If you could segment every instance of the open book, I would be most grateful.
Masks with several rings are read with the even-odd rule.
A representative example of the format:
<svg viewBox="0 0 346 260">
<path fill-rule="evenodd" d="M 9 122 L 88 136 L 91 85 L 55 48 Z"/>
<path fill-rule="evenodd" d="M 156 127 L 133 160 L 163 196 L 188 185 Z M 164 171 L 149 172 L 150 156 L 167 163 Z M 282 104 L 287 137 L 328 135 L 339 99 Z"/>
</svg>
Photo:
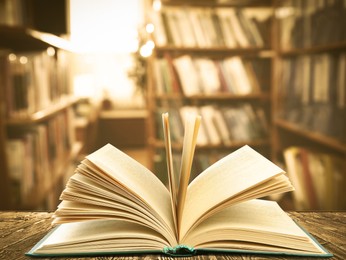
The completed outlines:
<svg viewBox="0 0 346 260">
<path fill-rule="evenodd" d="M 77 168 L 67 185 L 61 196 L 62 201 L 54 215 L 55 228 L 29 251 L 26 255 L 40 256 L 130 254 L 162 253 L 176 255 L 186 255 L 213 252 L 245 252 L 271 254 L 283 254 L 315 256 L 332 256 L 320 244 L 301 228 L 273 201 L 257 199 L 276 193 L 294 190 L 283 170 L 249 147 L 245 146 L 228 155 L 206 169 L 189 184 L 189 177 L 201 118 L 197 114 L 186 118 L 180 173 L 176 178 L 173 167 L 168 113 L 163 113 L 163 123 L 167 156 L 167 164 L 169 184 L 169 189 L 148 169 L 113 146 L 108 144 L 86 157 Z"/>
</svg>

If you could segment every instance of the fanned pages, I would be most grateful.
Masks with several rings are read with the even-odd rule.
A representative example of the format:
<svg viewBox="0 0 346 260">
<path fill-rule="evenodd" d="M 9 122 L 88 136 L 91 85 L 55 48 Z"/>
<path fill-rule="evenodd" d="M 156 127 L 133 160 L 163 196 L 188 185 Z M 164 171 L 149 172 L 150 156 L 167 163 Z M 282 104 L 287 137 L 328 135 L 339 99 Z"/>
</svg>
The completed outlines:
<svg viewBox="0 0 346 260">
<path fill-rule="evenodd" d="M 292 186 L 284 171 L 247 145 L 226 156 L 208 168 L 188 184 L 201 116 L 192 113 L 185 123 L 185 131 L 180 173 L 180 183 L 174 178 L 168 113 L 162 115 L 167 157 L 167 172 L 170 182 L 169 189 L 149 170 L 109 143 L 86 157 L 77 168 L 74 175 L 70 178 L 61 196 L 62 201 L 54 215 L 54 228 L 26 254 L 33 256 L 82 256 L 118 254 L 146 254 L 150 253 L 173 254 L 206 254 L 214 251 L 221 252 L 238 252 L 327 257 L 331 256 L 310 234 L 300 228 L 275 202 L 257 199 L 276 193 L 292 191 Z"/>
<path fill-rule="evenodd" d="M 197 140 L 198 129 L 199 129 L 201 118 L 200 116 L 194 116 L 194 114 L 188 114 L 185 123 L 185 129 L 184 142 L 183 146 L 181 167 L 180 174 L 180 180 L 178 196 L 177 202 L 178 202 L 177 208 L 178 222 L 178 230 L 180 230 L 186 196 L 187 187 L 189 182 L 194 152 Z M 179 238 L 179 232 L 178 235 Z"/>
<path fill-rule="evenodd" d="M 199 175 L 188 187 L 184 209 L 183 222 L 180 231 L 180 238 L 184 237 L 186 233 L 194 224 L 199 222 L 216 212 L 230 205 L 251 199 L 266 196 L 270 194 L 291 191 L 292 187 L 289 182 L 282 169 L 275 165 L 248 146 L 244 146 L 215 163 Z"/>
<path fill-rule="evenodd" d="M 177 181 L 175 177 L 173 165 L 173 159 L 171 145 L 170 133 L 169 122 L 169 117 L 168 113 L 163 113 L 162 116 L 163 128 L 165 143 L 166 153 L 167 167 L 167 171 L 169 183 L 170 192 L 171 196 L 171 201 L 173 218 L 175 229 L 175 235 L 177 236 L 178 232 L 177 221 L 177 196 L 178 192 Z"/>
</svg>

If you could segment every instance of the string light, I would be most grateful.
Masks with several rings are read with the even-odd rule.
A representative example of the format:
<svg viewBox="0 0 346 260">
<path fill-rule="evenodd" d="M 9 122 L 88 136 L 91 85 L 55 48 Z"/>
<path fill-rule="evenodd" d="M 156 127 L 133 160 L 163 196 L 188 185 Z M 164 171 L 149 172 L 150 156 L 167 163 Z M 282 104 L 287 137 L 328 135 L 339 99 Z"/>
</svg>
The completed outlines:
<svg viewBox="0 0 346 260">
<path fill-rule="evenodd" d="M 154 25 L 152 23 L 148 23 L 146 26 L 146 32 L 149 33 L 153 33 L 154 31 Z"/>
<path fill-rule="evenodd" d="M 140 51 L 140 55 L 145 58 L 146 58 L 152 55 L 154 47 L 155 47 L 155 45 L 153 41 L 150 40 L 145 43 L 145 44 L 141 46 Z"/>
<path fill-rule="evenodd" d="M 152 6 L 153 6 L 153 10 L 156 11 L 160 11 L 162 6 L 161 0 L 154 0 Z"/>
</svg>

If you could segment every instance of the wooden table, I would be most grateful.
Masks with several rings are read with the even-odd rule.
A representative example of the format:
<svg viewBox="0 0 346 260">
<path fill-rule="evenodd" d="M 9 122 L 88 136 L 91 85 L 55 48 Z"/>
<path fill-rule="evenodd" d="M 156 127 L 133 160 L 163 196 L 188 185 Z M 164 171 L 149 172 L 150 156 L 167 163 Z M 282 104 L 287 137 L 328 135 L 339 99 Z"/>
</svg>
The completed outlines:
<svg viewBox="0 0 346 260">
<path fill-rule="evenodd" d="M 38 212 L 0 212 L 0 259 L 12 260 L 27 259 L 34 259 L 23 254 L 32 248 L 51 228 L 51 219 L 52 213 Z M 335 256 L 328 259 L 346 259 L 346 212 L 287 212 L 291 217 L 304 227 L 327 249 Z M 236 254 L 229 254 L 227 255 L 206 255 L 187 258 L 185 259 L 197 259 L 201 260 L 208 259 L 243 259 L 267 259 L 263 256 Z M 152 259 L 174 259 L 166 256 L 149 256 L 117 257 L 104 257 L 82 258 L 72 258 L 75 259 L 101 259 L 105 260 L 112 259 L 143 259 L 147 260 Z M 272 259 L 297 259 L 297 257 L 293 258 L 287 257 L 266 257 Z M 70 258 L 60 258 L 63 259 L 72 259 Z M 319 258 L 310 258 L 314 260 Z M 306 258 L 298 258 L 301 259 L 308 259 Z"/>
</svg>

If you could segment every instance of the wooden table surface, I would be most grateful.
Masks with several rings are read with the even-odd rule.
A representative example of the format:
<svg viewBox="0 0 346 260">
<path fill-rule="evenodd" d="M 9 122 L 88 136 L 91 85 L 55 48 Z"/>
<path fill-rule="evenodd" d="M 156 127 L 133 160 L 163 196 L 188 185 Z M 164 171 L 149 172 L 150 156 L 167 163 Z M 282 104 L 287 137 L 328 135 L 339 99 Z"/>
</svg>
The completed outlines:
<svg viewBox="0 0 346 260">
<path fill-rule="evenodd" d="M 24 253 L 30 250 L 51 228 L 51 219 L 52 213 L 40 212 L 0 212 L 0 259 L 12 260 L 29 259 L 37 259 L 31 257 L 25 256 Z M 308 231 L 328 250 L 335 256 L 327 259 L 346 259 L 346 212 L 287 212 L 290 216 Z M 225 255 L 206 255 L 183 258 L 151 255 L 127 257 L 113 257 L 53 258 L 56 259 L 96 259 L 100 260 L 119 259 L 143 259 L 147 260 L 152 259 L 197 259 L 201 260 L 208 259 L 225 259 L 229 260 L 236 259 L 298 259 L 295 257 L 262 256 L 238 254 L 229 254 Z M 307 259 L 309 258 L 297 258 L 299 259 Z M 314 260 L 319 258 L 310 258 Z"/>
</svg>

